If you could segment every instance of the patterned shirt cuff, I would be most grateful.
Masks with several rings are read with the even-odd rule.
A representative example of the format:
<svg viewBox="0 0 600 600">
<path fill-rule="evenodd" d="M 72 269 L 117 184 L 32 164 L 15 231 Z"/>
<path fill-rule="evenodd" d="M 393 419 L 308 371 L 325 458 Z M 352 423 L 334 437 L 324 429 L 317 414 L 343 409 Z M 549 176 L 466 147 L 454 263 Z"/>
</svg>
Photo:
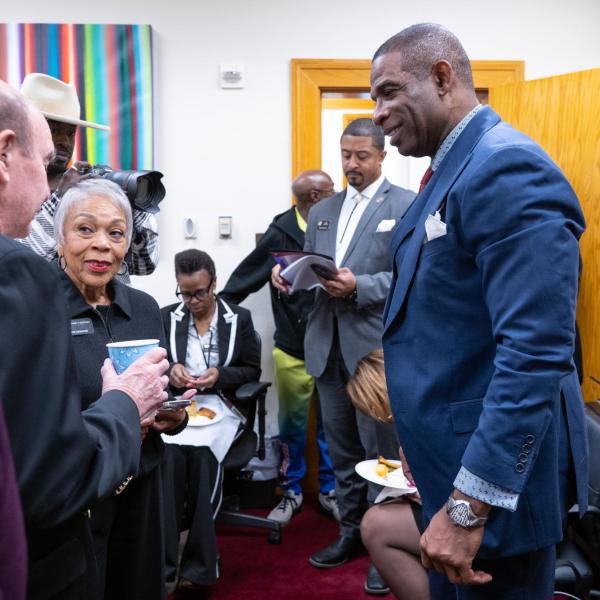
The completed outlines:
<svg viewBox="0 0 600 600">
<path fill-rule="evenodd" d="M 128 267 L 129 274 L 138 275 L 149 275 L 154 271 L 159 259 L 160 253 L 160 247 L 157 221 L 154 215 L 134 208 L 133 213 L 133 235 L 130 247 L 125 260 Z M 126 283 L 130 283 L 128 275 L 120 279 Z"/>
<path fill-rule="evenodd" d="M 52 192 L 48 199 L 44 203 L 42 207 L 45 212 L 53 218 L 58 207 L 59 201 L 60 199 L 56 192 Z"/>
<path fill-rule="evenodd" d="M 133 229 L 138 232 L 144 229 L 149 229 L 155 233 L 159 232 L 158 231 L 156 219 L 153 214 L 139 209 L 134 207 L 132 211 L 133 221 Z"/>
<path fill-rule="evenodd" d="M 454 487 L 466 495 L 496 507 L 507 509 L 512 512 L 516 511 L 519 497 L 518 493 L 513 492 L 482 479 L 470 472 L 462 466 L 454 482 Z"/>
</svg>

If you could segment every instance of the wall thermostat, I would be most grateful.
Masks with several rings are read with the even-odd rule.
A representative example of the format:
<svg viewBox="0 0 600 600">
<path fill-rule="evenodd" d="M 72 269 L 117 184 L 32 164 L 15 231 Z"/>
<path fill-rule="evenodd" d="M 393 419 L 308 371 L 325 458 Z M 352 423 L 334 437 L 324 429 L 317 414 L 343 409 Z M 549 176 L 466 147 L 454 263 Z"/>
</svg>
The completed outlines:
<svg viewBox="0 0 600 600">
<path fill-rule="evenodd" d="M 233 64 L 230 63 L 226 64 L 221 64 L 219 76 L 221 88 L 244 88 L 245 84 L 244 69 L 243 65 L 239 63 Z"/>
<path fill-rule="evenodd" d="M 219 216 L 218 219 L 218 225 L 219 237 L 223 239 L 227 239 L 232 237 L 232 216 Z"/>
</svg>

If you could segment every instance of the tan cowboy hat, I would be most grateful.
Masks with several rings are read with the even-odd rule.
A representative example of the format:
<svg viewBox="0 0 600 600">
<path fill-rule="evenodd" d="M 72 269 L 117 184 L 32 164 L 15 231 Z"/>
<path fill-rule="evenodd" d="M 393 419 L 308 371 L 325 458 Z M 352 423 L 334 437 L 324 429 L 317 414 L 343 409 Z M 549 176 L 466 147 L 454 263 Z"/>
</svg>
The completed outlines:
<svg viewBox="0 0 600 600">
<path fill-rule="evenodd" d="M 80 119 L 80 103 L 74 85 L 66 83 L 58 79 L 42 73 L 29 73 L 24 79 L 20 91 L 26 97 L 39 109 L 46 118 L 57 121 L 75 125 L 109 131 L 110 127 Z"/>
</svg>

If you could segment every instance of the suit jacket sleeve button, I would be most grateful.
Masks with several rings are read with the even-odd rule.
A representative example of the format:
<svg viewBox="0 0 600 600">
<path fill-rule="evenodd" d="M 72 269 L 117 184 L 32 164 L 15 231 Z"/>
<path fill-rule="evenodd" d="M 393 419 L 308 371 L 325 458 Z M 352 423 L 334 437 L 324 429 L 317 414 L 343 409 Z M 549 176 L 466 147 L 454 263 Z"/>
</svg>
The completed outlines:
<svg viewBox="0 0 600 600">
<path fill-rule="evenodd" d="M 528 455 L 524 453 L 520 453 L 518 457 L 519 461 L 523 463 L 526 463 L 528 459 Z"/>
<path fill-rule="evenodd" d="M 531 444 L 525 443 L 522 447 L 523 452 L 527 454 L 531 451 L 532 447 Z"/>
<path fill-rule="evenodd" d="M 534 440 L 535 442 L 535 437 L 532 435 L 530 434 L 525 437 L 525 443 L 529 444 L 533 444 Z"/>
<path fill-rule="evenodd" d="M 523 463 L 519 462 L 515 465 L 515 469 L 517 473 L 523 473 L 523 472 L 525 469 L 525 467 Z"/>
</svg>

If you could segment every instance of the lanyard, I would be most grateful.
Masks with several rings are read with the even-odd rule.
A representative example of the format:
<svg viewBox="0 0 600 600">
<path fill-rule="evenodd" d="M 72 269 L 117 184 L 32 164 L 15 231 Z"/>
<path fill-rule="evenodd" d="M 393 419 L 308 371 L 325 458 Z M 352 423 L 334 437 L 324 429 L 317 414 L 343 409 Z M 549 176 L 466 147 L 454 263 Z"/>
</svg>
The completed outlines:
<svg viewBox="0 0 600 600">
<path fill-rule="evenodd" d="M 203 358 L 205 362 L 206 369 L 209 369 L 211 367 L 210 362 L 212 352 L 213 330 L 211 326 L 210 330 L 210 334 L 208 346 L 208 352 L 209 353 L 205 354 L 205 349 L 204 345 L 200 339 L 200 346 Z"/>
</svg>

